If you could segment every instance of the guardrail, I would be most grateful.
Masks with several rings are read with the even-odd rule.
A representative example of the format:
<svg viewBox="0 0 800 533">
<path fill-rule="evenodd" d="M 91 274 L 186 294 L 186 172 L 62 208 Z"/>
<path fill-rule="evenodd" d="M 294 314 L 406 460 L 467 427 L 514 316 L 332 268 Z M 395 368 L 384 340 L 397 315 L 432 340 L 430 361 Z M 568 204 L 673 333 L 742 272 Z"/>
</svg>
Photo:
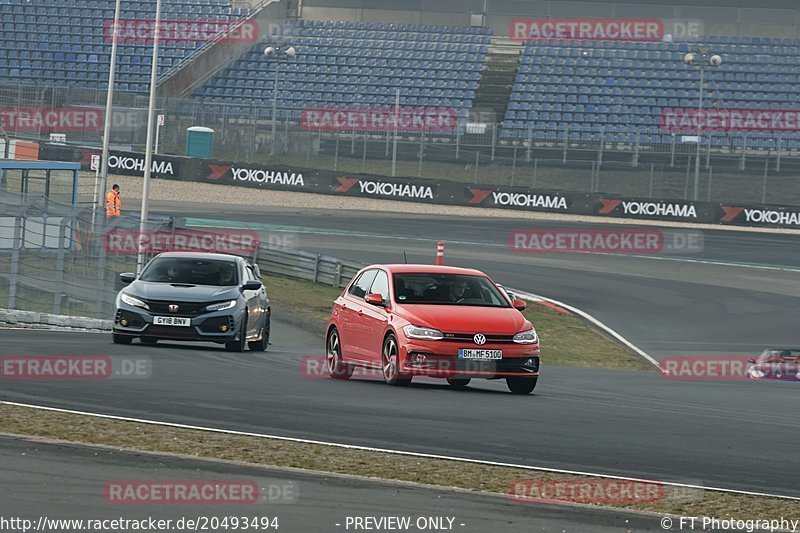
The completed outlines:
<svg viewBox="0 0 800 533">
<path fill-rule="evenodd" d="M 317 282 L 339 287 L 343 286 L 364 266 L 358 263 L 347 261 L 334 257 L 310 252 L 261 244 L 255 259 L 262 273 L 274 274 L 302 280 Z"/>
</svg>

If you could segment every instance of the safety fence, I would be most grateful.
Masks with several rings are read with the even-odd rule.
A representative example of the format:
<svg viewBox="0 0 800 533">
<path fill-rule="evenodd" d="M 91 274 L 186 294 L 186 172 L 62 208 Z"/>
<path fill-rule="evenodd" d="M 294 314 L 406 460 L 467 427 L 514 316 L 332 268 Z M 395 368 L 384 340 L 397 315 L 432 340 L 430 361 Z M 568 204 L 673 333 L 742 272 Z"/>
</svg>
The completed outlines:
<svg viewBox="0 0 800 533">
<path fill-rule="evenodd" d="M 593 193 L 602 192 L 641 197 L 800 205 L 800 132 L 716 132 L 666 131 L 656 126 L 598 123 L 590 126 L 548 122 L 526 122 L 524 128 L 509 128 L 507 123 L 479 122 L 486 113 L 454 112 L 448 125 L 393 128 L 388 122 L 392 110 L 363 108 L 355 116 L 345 113 L 345 120 L 331 110 L 311 120 L 303 110 L 278 108 L 273 115 L 271 100 L 252 100 L 249 104 L 209 103 L 197 98 L 158 98 L 156 113 L 165 117 L 156 134 L 158 154 L 186 154 L 188 127 L 201 126 L 213 129 L 212 158 L 244 164 L 281 165 L 380 176 L 423 177 L 429 179 Z M 47 128 L 40 120 L 5 120 L 6 135 L 16 139 L 44 141 L 68 154 L 70 147 L 100 147 L 106 92 L 47 87 L 0 86 L 0 111 L 37 110 L 52 112 L 50 118 L 68 122 L 66 127 Z M 117 92 L 112 120 L 111 141 L 115 150 L 141 152 L 145 150 L 147 96 Z M 365 127 L 377 120 L 383 127 Z"/>
<path fill-rule="evenodd" d="M 110 319 L 113 314 L 116 295 L 123 286 L 118 274 L 137 271 L 139 220 L 132 217 L 122 217 L 93 226 L 91 212 L 87 209 L 70 210 L 60 209 L 51 203 L 47 211 L 41 210 L 42 204 L 36 201 L 23 205 L 9 201 L 8 195 L 0 195 L 0 256 L 0 308 L 50 314 Z M 339 286 L 346 284 L 359 269 L 359 264 L 267 243 L 257 243 L 257 247 L 247 258 L 256 260 L 263 273 Z M 202 252 L 204 232 L 219 241 L 226 230 L 185 230 L 178 218 L 151 218 L 146 226 L 147 235 L 172 236 L 173 246 L 182 244 L 174 235 L 188 235 L 199 240 Z M 148 248 L 144 256 L 146 261 L 160 251 Z M 182 245 L 191 247 L 187 238 Z"/>
</svg>

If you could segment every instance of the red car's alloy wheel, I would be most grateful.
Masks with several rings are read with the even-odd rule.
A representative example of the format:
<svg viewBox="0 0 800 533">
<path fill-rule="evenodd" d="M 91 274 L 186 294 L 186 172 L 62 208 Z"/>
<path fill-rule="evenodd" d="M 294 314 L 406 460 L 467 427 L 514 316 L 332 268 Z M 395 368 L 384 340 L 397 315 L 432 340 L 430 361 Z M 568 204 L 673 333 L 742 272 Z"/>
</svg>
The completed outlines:
<svg viewBox="0 0 800 533">
<path fill-rule="evenodd" d="M 335 379 L 347 379 L 351 377 L 353 372 L 353 367 L 343 362 L 342 358 L 340 341 L 338 332 L 335 328 L 330 331 L 328 337 L 326 355 L 326 365 L 329 376 Z"/>
<path fill-rule="evenodd" d="M 383 345 L 382 354 L 382 366 L 384 379 L 387 384 L 401 386 L 408 385 L 411 381 L 411 377 L 400 374 L 399 365 L 399 352 L 396 338 L 391 334 L 386 337 Z"/>
</svg>

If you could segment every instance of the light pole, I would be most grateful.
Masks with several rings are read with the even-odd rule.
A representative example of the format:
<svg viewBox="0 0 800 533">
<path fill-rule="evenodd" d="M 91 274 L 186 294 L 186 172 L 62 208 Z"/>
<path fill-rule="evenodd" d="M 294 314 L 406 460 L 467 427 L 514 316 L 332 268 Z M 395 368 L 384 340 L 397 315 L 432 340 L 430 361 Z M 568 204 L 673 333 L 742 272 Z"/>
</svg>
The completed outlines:
<svg viewBox="0 0 800 533">
<path fill-rule="evenodd" d="M 137 275 L 141 274 L 145 261 L 144 242 L 148 216 L 149 187 L 152 165 L 154 124 L 157 88 L 159 37 L 160 28 L 161 6 L 162 0 L 156 0 L 156 9 L 150 80 L 150 87 L 146 139 L 143 184 L 137 258 Z"/>
<path fill-rule="evenodd" d="M 699 197 L 700 163 L 702 120 L 704 97 L 704 80 L 706 67 L 719 67 L 722 63 L 722 56 L 715 54 L 710 54 L 705 48 L 701 48 L 696 52 L 689 52 L 684 55 L 683 59 L 685 64 L 699 68 L 700 72 L 699 102 L 697 118 L 697 146 L 695 164 L 695 178 L 693 199 L 697 201 Z"/>
<path fill-rule="evenodd" d="M 116 0 L 113 25 L 112 45 L 109 69 L 107 96 L 104 118 L 104 123 L 102 152 L 100 166 L 100 174 L 101 178 L 100 197 L 104 200 L 106 192 L 107 182 L 110 135 L 113 107 L 113 92 L 115 77 L 116 60 L 119 32 L 119 24 L 121 5 L 121 0 Z M 96 227 L 97 223 L 96 212 L 93 212 L 92 224 Z M 102 212 L 104 217 L 105 211 L 103 208 Z"/>
<path fill-rule="evenodd" d="M 274 156 L 275 150 L 276 132 L 277 94 L 278 81 L 280 66 L 280 62 L 275 62 L 275 74 L 272 101 L 272 138 L 270 152 L 270 156 Z M 268 57 L 274 56 L 282 52 L 287 58 L 295 58 L 297 54 L 295 47 L 290 46 L 284 49 L 277 46 L 270 46 L 264 49 L 264 55 Z"/>
</svg>

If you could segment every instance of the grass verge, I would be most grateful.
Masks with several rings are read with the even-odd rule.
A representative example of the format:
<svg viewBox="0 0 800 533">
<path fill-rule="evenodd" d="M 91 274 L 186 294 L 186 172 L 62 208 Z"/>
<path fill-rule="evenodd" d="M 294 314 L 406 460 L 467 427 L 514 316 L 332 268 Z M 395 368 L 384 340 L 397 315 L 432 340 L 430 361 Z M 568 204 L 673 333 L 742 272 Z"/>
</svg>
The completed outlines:
<svg viewBox="0 0 800 533">
<path fill-rule="evenodd" d="M 554 365 L 631 370 L 653 370 L 652 366 L 637 355 L 569 313 L 563 312 L 538 304 L 530 304 L 523 314 L 536 326 L 541 338 L 543 362 L 548 365 Z M 305 328 L 315 333 L 324 334 L 324 329 L 330 314 L 332 303 L 339 295 L 343 289 L 320 284 L 270 275 L 264 277 L 270 299 L 278 317 Z"/>
<path fill-rule="evenodd" d="M 0 432 L 21 436 L 33 436 L 140 451 L 173 453 L 200 458 L 229 460 L 256 465 L 298 468 L 321 472 L 346 474 L 378 479 L 406 481 L 441 487 L 454 487 L 467 490 L 508 495 L 509 489 L 522 480 L 537 482 L 556 480 L 569 483 L 593 482 L 597 486 L 598 479 L 506 467 L 481 465 L 449 460 L 405 456 L 380 452 L 345 449 L 325 445 L 290 442 L 275 439 L 235 435 L 106 419 L 75 414 L 46 411 L 0 403 Z M 769 519 L 790 516 L 797 510 L 797 501 L 777 498 L 732 494 L 699 489 L 663 487 L 656 501 L 625 501 L 613 503 L 616 508 L 689 516 L 710 516 L 745 519 L 752 518 L 752 509 L 759 509 L 759 518 Z"/>
</svg>

